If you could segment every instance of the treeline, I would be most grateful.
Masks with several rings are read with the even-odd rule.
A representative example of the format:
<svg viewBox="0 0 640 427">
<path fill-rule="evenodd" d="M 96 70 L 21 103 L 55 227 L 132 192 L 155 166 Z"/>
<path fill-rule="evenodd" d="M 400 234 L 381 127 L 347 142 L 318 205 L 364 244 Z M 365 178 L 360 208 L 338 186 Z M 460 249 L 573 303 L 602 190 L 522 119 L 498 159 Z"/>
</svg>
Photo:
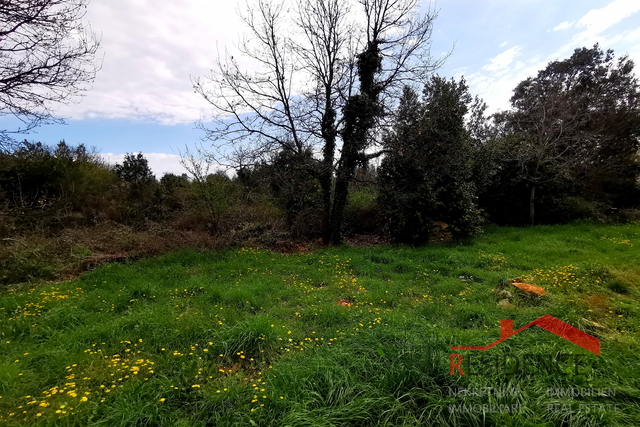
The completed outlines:
<svg viewBox="0 0 640 427">
<path fill-rule="evenodd" d="M 71 147 L 62 141 L 55 147 L 24 141 L 13 151 L 0 153 L 0 286 L 33 280 L 73 276 L 86 269 L 103 262 L 150 256 L 185 247 L 208 248 L 244 242 L 252 238 L 263 240 L 254 243 L 273 244 L 279 237 L 274 234 L 282 230 L 280 212 L 268 198 L 268 192 L 252 187 L 240 178 L 231 179 L 223 173 L 210 174 L 201 180 L 190 179 L 185 175 L 166 174 L 157 180 L 142 154 L 127 154 L 122 164 L 106 165 L 97 155 L 87 152 L 84 146 Z"/>
<path fill-rule="evenodd" d="M 577 220 L 612 221 L 638 218 L 632 209 L 640 207 L 640 92 L 637 79 L 633 73 L 634 63 L 626 57 L 615 58 L 612 51 L 602 51 L 597 45 L 590 49 L 577 49 L 569 59 L 551 63 L 535 77 L 525 80 L 516 87 L 511 101 L 512 109 L 489 117 L 483 115 L 485 108 L 481 100 L 472 98 L 464 81 L 446 80 L 435 75 L 420 94 L 410 88 L 405 88 L 394 125 L 384 140 L 387 153 L 382 162 L 378 179 L 380 208 L 390 217 L 389 228 L 399 241 L 423 243 L 432 231 L 434 221 L 443 221 L 452 225 L 454 233 L 461 236 L 472 235 L 484 221 L 504 225 L 549 224 Z"/>
<path fill-rule="evenodd" d="M 165 223 L 187 229 L 215 230 L 221 218 L 220 213 L 229 207 L 229 201 L 240 187 L 222 173 L 208 176 L 204 182 L 194 182 L 184 175 L 166 174 L 157 181 L 142 153 L 126 154 L 122 164 L 108 165 L 96 155 L 88 152 L 84 146 L 70 147 L 63 140 L 55 147 L 24 141 L 16 151 L 0 154 L 0 185 L 3 221 L 0 227 L 0 235 L 4 237 L 36 230 L 46 233 L 56 233 L 66 228 L 90 226 L 109 221 L 143 229 L 153 223 Z"/>
<path fill-rule="evenodd" d="M 107 222 L 125 225 L 135 231 L 161 226 L 181 230 L 204 232 L 216 236 L 235 234 L 250 236 L 272 230 L 285 238 L 300 239 L 315 238 L 320 231 L 319 221 L 320 197 L 318 184 L 311 172 L 313 161 L 311 153 L 303 159 L 280 154 L 271 161 L 253 167 L 241 168 L 230 175 L 223 171 L 179 175 L 167 173 L 157 180 L 142 153 L 125 155 L 122 164 L 109 165 L 94 153 L 88 152 L 85 146 L 70 147 L 62 140 L 55 148 L 36 142 L 23 141 L 13 152 L 0 152 L 0 237 L 6 240 L 34 232 L 50 237 L 66 229 L 92 226 Z M 354 184 L 353 201 L 357 206 L 372 208 L 375 204 L 375 169 L 363 170 L 358 175 L 364 180 L 362 184 Z M 375 225 L 365 229 L 371 232 L 379 231 Z"/>
<path fill-rule="evenodd" d="M 471 95 L 465 81 L 434 76 L 423 88 L 406 86 L 390 126 L 378 129 L 383 154 L 377 164 L 362 158 L 351 181 L 341 234 L 385 234 L 402 243 L 425 244 L 444 222 L 453 237 L 473 236 L 486 224 L 517 225 L 566 222 L 581 219 L 604 221 L 636 219 L 640 200 L 640 91 L 631 60 L 626 57 L 615 58 L 612 51 L 602 51 L 597 45 L 590 49 L 578 49 L 568 60 L 552 62 L 535 77 L 527 79 L 515 88 L 510 110 L 486 117 L 484 103 Z M 5 242 L 25 232 L 56 233 L 68 228 L 90 226 L 110 221 L 141 230 L 156 225 L 181 230 L 194 230 L 212 235 L 248 237 L 271 233 L 272 239 L 316 239 L 322 236 L 326 192 L 321 191 L 324 165 L 310 149 L 299 153 L 283 150 L 256 165 L 238 168 L 231 177 L 223 172 L 176 176 L 170 173 L 156 180 L 142 154 L 127 154 L 122 164 L 108 166 L 83 146 L 70 147 L 61 141 L 56 148 L 24 141 L 16 150 L 0 153 L 0 236 Z"/>
</svg>

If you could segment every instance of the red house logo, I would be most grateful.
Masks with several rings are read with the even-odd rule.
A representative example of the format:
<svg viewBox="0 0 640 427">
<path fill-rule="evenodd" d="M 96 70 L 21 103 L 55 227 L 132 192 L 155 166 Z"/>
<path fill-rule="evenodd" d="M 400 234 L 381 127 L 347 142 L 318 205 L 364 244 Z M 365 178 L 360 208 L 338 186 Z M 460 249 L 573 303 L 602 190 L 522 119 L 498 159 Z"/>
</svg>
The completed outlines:
<svg viewBox="0 0 640 427">
<path fill-rule="evenodd" d="M 452 350 L 486 350 L 498 344 L 530 327 L 536 325 L 589 351 L 600 356 L 600 340 L 550 315 L 547 314 L 534 321 L 514 331 L 513 328 L 513 320 L 501 320 L 501 328 L 500 339 L 486 346 L 453 346 L 449 348 Z"/>
</svg>

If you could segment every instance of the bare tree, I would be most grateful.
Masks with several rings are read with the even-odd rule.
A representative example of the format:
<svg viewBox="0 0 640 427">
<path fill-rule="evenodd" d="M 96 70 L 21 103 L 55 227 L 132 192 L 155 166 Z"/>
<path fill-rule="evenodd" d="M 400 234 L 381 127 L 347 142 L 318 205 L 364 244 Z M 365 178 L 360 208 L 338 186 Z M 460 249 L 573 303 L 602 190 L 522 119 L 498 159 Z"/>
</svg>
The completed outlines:
<svg viewBox="0 0 640 427">
<path fill-rule="evenodd" d="M 215 126 L 211 129 L 201 126 L 209 139 L 216 143 L 215 159 L 220 163 L 242 167 L 251 165 L 281 149 L 301 153 L 305 144 L 305 138 L 299 129 L 302 118 L 294 97 L 294 75 L 300 70 L 293 58 L 293 44 L 284 31 L 285 12 L 283 4 L 274 4 L 259 0 L 255 8 L 250 8 L 242 18 L 250 31 L 238 48 L 241 55 L 251 60 L 260 71 L 252 72 L 243 71 L 237 58 L 228 53 L 216 60 L 216 67 L 208 77 L 195 79 L 194 88 L 215 108 Z"/>
<path fill-rule="evenodd" d="M 267 0 L 257 0 L 256 6 L 249 6 L 243 18 L 250 34 L 239 44 L 240 53 L 261 68 L 254 72 L 242 71 L 238 60 L 228 53 L 217 61 L 216 67 L 208 77 L 194 80 L 194 89 L 212 104 L 216 118 L 215 126 L 210 128 L 200 125 L 214 143 L 215 151 L 211 156 L 218 162 L 241 166 L 256 162 L 277 151 L 287 151 L 301 155 L 309 148 L 316 154 L 315 172 L 323 192 L 323 241 L 337 243 L 341 240 L 342 213 L 346 205 L 349 184 L 358 165 L 379 154 L 371 152 L 378 135 L 379 126 L 406 84 L 427 78 L 442 62 L 432 60 L 429 54 L 431 33 L 436 13 L 432 11 L 421 17 L 417 12 L 419 0 L 360 0 L 356 1 L 322 0 L 300 1 L 292 8 Z"/>
<path fill-rule="evenodd" d="M 17 129 L 0 129 L 0 149 L 8 149 L 12 143 L 11 134 L 24 133 L 42 124 L 60 122 L 59 118 L 54 117 L 52 107 L 58 103 L 68 103 L 86 89 L 86 83 L 92 82 L 99 67 L 94 60 L 100 41 L 80 22 L 85 13 L 87 0 L 0 0 L 0 116 L 13 116 L 22 123 Z"/>
<path fill-rule="evenodd" d="M 323 213 L 322 217 L 323 243 L 328 244 L 332 238 L 334 224 L 333 183 L 337 142 L 341 125 L 338 116 L 338 111 L 342 110 L 353 89 L 355 82 L 355 40 L 357 28 L 354 23 L 347 20 L 350 9 L 348 4 L 339 0 L 315 1 L 300 4 L 300 13 L 297 24 L 304 34 L 303 42 L 297 46 L 297 51 L 315 83 L 315 91 L 308 93 L 307 98 L 312 107 L 312 112 L 308 125 L 308 129 L 322 145 L 320 166 L 317 171 L 318 178 L 322 191 Z"/>
</svg>

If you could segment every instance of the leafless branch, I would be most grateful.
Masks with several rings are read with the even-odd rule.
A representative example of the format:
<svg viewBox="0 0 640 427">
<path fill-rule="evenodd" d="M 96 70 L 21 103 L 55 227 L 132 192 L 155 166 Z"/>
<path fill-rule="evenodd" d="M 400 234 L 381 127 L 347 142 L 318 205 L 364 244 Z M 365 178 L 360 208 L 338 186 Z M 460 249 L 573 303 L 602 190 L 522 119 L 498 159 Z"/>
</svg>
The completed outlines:
<svg viewBox="0 0 640 427">
<path fill-rule="evenodd" d="M 88 0 L 0 0 L 0 115 L 12 115 L 23 124 L 17 129 L 0 129 L 0 148 L 5 148 L 12 141 L 11 134 L 25 133 L 42 124 L 62 121 L 53 115 L 54 104 L 71 102 L 87 88 L 86 84 L 92 82 L 99 68 L 93 60 L 100 44 L 97 38 L 82 22 Z"/>
</svg>

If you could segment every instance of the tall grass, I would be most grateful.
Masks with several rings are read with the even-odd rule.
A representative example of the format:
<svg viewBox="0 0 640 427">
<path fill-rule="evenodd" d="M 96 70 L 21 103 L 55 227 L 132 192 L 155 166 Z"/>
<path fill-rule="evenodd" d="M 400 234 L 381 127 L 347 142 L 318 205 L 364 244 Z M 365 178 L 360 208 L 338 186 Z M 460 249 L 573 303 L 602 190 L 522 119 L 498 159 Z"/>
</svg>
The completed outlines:
<svg viewBox="0 0 640 427">
<path fill-rule="evenodd" d="M 381 425 L 396 426 L 632 426 L 640 416 L 640 357 L 638 351 L 640 276 L 638 253 L 640 225 L 604 226 L 578 224 L 567 226 L 492 229 L 471 243 L 421 247 L 329 248 L 311 253 L 283 255 L 255 248 L 210 252 L 182 251 L 133 263 L 107 264 L 72 281 L 13 288 L 0 294 L 0 423 L 10 426 L 132 426 L 279 425 L 314 426 Z M 516 329 L 546 314 L 550 314 L 601 339 L 602 349 L 600 357 L 539 328 L 531 328 L 485 352 L 459 352 L 467 360 L 484 356 L 473 377 L 468 364 L 461 365 L 468 375 L 450 375 L 450 346 L 489 344 L 500 337 L 499 320 L 512 318 Z M 548 290 L 544 296 L 526 295 L 506 282 L 517 277 Z M 567 355 L 581 354 L 578 371 Z M 555 362 L 549 371 L 539 361 Z"/>
</svg>

